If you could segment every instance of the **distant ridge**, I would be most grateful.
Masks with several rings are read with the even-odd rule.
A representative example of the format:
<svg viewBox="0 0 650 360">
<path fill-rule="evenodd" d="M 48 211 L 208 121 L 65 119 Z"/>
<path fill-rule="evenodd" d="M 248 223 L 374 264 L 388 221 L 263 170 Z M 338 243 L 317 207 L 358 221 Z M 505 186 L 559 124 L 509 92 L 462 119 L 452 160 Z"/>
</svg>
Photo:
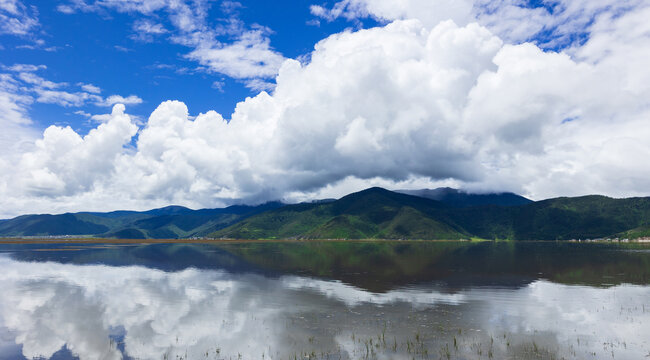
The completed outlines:
<svg viewBox="0 0 650 360">
<path fill-rule="evenodd" d="M 366 239 L 466 239 L 471 238 L 521 240 L 562 240 L 611 237 L 623 237 L 636 238 L 650 235 L 650 198 L 615 199 L 597 195 L 570 198 L 565 197 L 534 202 L 513 193 L 491 194 L 469 194 L 450 188 L 396 192 L 376 187 L 347 195 L 337 200 L 328 199 L 290 205 L 274 202 L 256 206 L 237 205 L 225 208 L 193 210 L 179 206 L 171 206 L 142 212 L 130 211 L 117 211 L 106 213 L 85 212 L 54 215 L 25 215 L 0 222 L 0 237 L 80 235 L 121 238 L 190 238 L 195 237 L 257 239 Z"/>
<path fill-rule="evenodd" d="M 36 215 L 24 215 L 11 219 L 0 221 L 0 237 L 40 236 L 87 235 L 99 237 L 140 239 L 147 238 L 186 238 L 204 235 L 230 225 L 238 221 L 255 214 L 282 206 L 281 202 L 270 202 L 256 206 L 236 205 L 224 208 L 194 210 L 179 206 L 171 206 L 139 212 L 135 211 L 89 212 L 70 213 L 55 215 L 44 214 Z"/>
<path fill-rule="evenodd" d="M 488 205 L 511 206 L 525 205 L 534 202 L 522 196 L 510 192 L 477 194 L 464 192 L 460 190 L 447 187 L 441 187 L 443 188 L 414 190 L 397 190 L 397 192 L 417 196 L 423 197 L 439 201 L 454 207 L 483 206 Z"/>
</svg>

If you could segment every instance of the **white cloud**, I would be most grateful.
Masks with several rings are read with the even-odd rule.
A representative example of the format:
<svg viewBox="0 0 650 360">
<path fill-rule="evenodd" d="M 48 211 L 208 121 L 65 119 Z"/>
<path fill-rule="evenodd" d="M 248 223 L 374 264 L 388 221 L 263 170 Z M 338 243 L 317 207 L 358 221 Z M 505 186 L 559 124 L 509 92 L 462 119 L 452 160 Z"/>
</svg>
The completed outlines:
<svg viewBox="0 0 650 360">
<path fill-rule="evenodd" d="M 130 95 L 125 97 L 118 95 L 111 95 L 106 98 L 99 101 L 96 104 L 100 106 L 104 106 L 108 107 L 119 103 L 120 104 L 130 105 L 135 104 L 139 104 L 144 101 L 136 95 Z"/>
<path fill-rule="evenodd" d="M 419 19 L 426 26 L 430 28 L 449 18 L 461 26 L 475 21 L 486 27 L 506 41 L 517 43 L 527 41 L 533 41 L 544 47 L 564 47 L 573 45 L 588 35 L 590 26 L 593 21 L 604 14 L 617 15 L 647 5 L 645 0 L 620 1 L 606 0 L 572 0 L 546 1 L 535 7 L 525 0 L 405 0 L 401 1 L 385 0 L 342 0 L 329 7 L 311 5 L 311 14 L 329 21 L 341 18 L 352 20 L 372 17 L 381 21 L 391 21 L 401 19 Z"/>
<path fill-rule="evenodd" d="M 115 49 L 118 51 L 126 53 L 133 51 L 133 50 L 123 46 L 117 45 L 115 45 L 114 48 Z"/>
<path fill-rule="evenodd" d="M 37 94 L 36 101 L 41 103 L 56 104 L 65 107 L 77 107 L 81 106 L 90 100 L 97 101 L 101 101 L 101 97 L 83 92 L 72 92 L 56 90 L 49 90 L 46 88 L 39 88 L 32 89 Z"/>
<path fill-rule="evenodd" d="M 90 118 L 93 115 L 91 114 L 90 114 L 82 110 L 78 110 L 73 113 L 84 117 Z"/>
<path fill-rule="evenodd" d="M 261 91 L 271 91 L 275 88 L 275 84 L 272 83 L 261 79 L 252 79 L 246 81 L 245 84 L 246 87 L 254 91 L 260 92 Z"/>
<path fill-rule="evenodd" d="M 47 69 L 46 65 L 21 64 L 15 64 L 11 66 L 3 66 L 3 70 L 4 69 L 15 72 L 34 72 L 40 70 Z"/>
<path fill-rule="evenodd" d="M 97 94 L 101 93 L 101 88 L 91 84 L 78 83 L 77 85 L 81 87 L 83 91 L 90 93 Z"/>
<path fill-rule="evenodd" d="M 63 4 L 59 4 L 56 9 L 60 12 L 66 14 L 73 14 L 75 13 L 75 9 L 72 6 Z"/>
<path fill-rule="evenodd" d="M 147 42 L 151 42 L 154 40 L 154 36 L 164 34 L 169 32 L 165 29 L 163 25 L 159 23 L 155 23 L 149 20 L 138 20 L 133 25 L 133 29 L 134 33 L 131 38 L 138 41 Z"/>
<path fill-rule="evenodd" d="M 34 85 L 41 88 L 50 89 L 54 89 L 68 85 L 63 83 L 56 83 L 47 80 L 41 77 L 30 72 L 22 72 L 18 74 L 18 78 L 24 82 L 28 84 Z"/>
<path fill-rule="evenodd" d="M 270 46 L 270 29 L 258 25 L 246 26 L 237 16 L 237 9 L 241 7 L 240 3 L 228 1 L 221 4 L 221 9 L 228 17 L 215 24 L 210 24 L 207 12 L 211 5 L 209 0 L 181 1 L 141 0 L 109 0 L 89 3 L 74 1 L 67 5 L 60 6 L 59 10 L 65 13 L 70 13 L 75 11 L 100 12 L 108 9 L 120 12 L 141 14 L 146 17 L 134 21 L 133 28 L 135 34 L 131 37 L 135 40 L 149 42 L 153 41 L 155 35 L 170 33 L 169 41 L 186 46 L 192 49 L 185 57 L 196 61 L 211 71 L 239 79 L 270 78 L 275 76 L 284 57 Z M 163 10 L 172 26 L 169 30 L 160 22 L 160 14 Z M 127 48 L 115 46 L 119 50 L 123 51 Z"/>
<path fill-rule="evenodd" d="M 98 95 L 102 90 L 98 87 L 92 84 L 76 83 L 84 91 L 75 91 L 70 88 L 70 84 L 63 82 L 54 82 L 46 79 L 34 73 L 47 68 L 43 65 L 17 64 L 11 66 L 4 66 L 2 68 L 13 72 L 13 74 L 2 74 L 6 88 L 8 84 L 12 84 L 12 93 L 17 96 L 19 95 L 40 103 L 54 104 L 65 107 L 79 107 L 87 104 L 92 103 L 98 106 L 109 107 L 118 103 L 130 105 L 143 103 L 142 99 L 135 95 L 131 95 L 126 97 L 119 95 L 112 95 L 105 98 Z"/>
<path fill-rule="evenodd" d="M 91 115 L 89 118 L 92 120 L 100 122 L 106 122 L 112 119 L 112 114 L 94 114 L 96 115 Z"/>
<path fill-rule="evenodd" d="M 87 12 L 100 11 L 103 7 L 108 8 L 114 8 L 121 12 L 139 12 L 145 14 L 150 14 L 156 11 L 164 8 L 167 4 L 168 0 L 105 0 L 99 1 L 71 0 L 69 4 L 61 4 L 57 7 L 58 11 L 68 14 L 74 13 L 77 11 Z"/>
<path fill-rule="evenodd" d="M 266 78 L 275 76 L 279 68 L 284 59 L 284 57 L 270 48 L 270 40 L 265 36 L 265 32 L 261 30 L 253 30 L 247 31 L 240 35 L 238 39 L 232 43 L 226 44 L 210 41 L 202 42 L 192 51 L 185 57 L 197 61 L 202 65 L 206 66 L 212 71 L 224 74 L 231 77 L 240 79 L 251 78 Z"/>
<path fill-rule="evenodd" d="M 332 21 L 338 18 L 344 18 L 350 20 L 369 17 L 373 17 L 379 20 L 388 21 L 403 19 L 418 19 L 423 22 L 426 26 L 434 26 L 442 21 L 450 19 L 458 23 L 465 23 L 469 20 L 473 5 L 471 0 L 406 0 L 402 1 L 380 0 L 344 0 L 336 3 L 330 8 L 318 5 L 312 5 L 310 8 L 311 14 L 329 21 Z"/>
<path fill-rule="evenodd" d="M 111 113 L 105 114 L 91 114 L 82 110 L 78 110 L 74 112 L 74 114 L 79 115 L 88 119 L 91 120 L 102 123 L 110 121 L 115 116 Z M 131 121 L 137 124 L 135 116 L 129 116 L 131 117 Z"/>
<path fill-rule="evenodd" d="M 19 89 L 19 83 L 10 76 L 6 74 L 0 74 L 0 146 L 3 150 L 0 159 L 0 174 L 5 174 L 11 170 L 11 163 L 16 160 L 17 156 L 21 153 L 30 149 L 34 141 L 39 135 L 37 131 L 30 126 L 32 122 L 27 114 L 29 105 L 33 102 L 32 98 L 21 93 Z M 0 175 L 0 194 L 2 189 L 7 187 L 6 178 Z"/>
<path fill-rule="evenodd" d="M 224 92 L 225 82 L 223 81 L 214 81 L 212 84 L 212 88 L 213 88 L 217 90 L 222 93 Z"/>
<path fill-rule="evenodd" d="M 70 127 L 51 126 L 46 129 L 41 140 L 36 142 L 34 151 L 23 154 L 20 163 L 21 174 L 14 174 L 20 181 L 20 186 L 25 192 L 39 196 L 55 196 L 91 190 L 96 179 L 111 175 L 115 166 L 115 158 L 121 154 L 123 148 L 136 133 L 137 127 L 131 121 L 128 115 L 124 115 L 124 105 L 119 104 L 114 106 L 111 119 L 101 124 L 83 137 L 74 132 Z"/>
<path fill-rule="evenodd" d="M 20 36 L 27 36 L 40 26 L 38 18 L 38 12 L 35 6 L 27 6 L 18 0 L 2 0 L 0 3 L 0 34 L 8 34 Z"/>
</svg>

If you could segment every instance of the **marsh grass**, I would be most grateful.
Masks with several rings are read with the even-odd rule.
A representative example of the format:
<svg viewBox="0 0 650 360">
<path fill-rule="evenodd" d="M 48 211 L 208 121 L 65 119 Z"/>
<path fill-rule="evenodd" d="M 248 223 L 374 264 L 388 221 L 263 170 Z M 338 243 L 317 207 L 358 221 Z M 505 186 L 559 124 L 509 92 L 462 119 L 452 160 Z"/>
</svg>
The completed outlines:
<svg viewBox="0 0 650 360">
<path fill-rule="evenodd" d="M 596 346 L 594 339 L 587 339 L 577 336 L 569 341 L 560 344 L 551 334 L 535 331 L 529 331 L 517 333 L 502 331 L 491 333 L 469 327 L 463 328 L 423 321 L 424 316 L 410 315 L 398 323 L 382 320 L 365 321 L 363 325 L 354 329 L 323 329 L 333 333 L 334 337 L 348 340 L 335 344 L 322 342 L 318 335 L 314 334 L 293 337 L 278 349 L 265 348 L 257 359 L 326 360 L 361 359 L 366 360 L 401 359 L 407 360 L 430 359 L 546 359 L 551 360 L 621 358 L 626 359 L 630 356 L 623 356 L 629 344 L 623 340 L 609 340 L 602 342 L 602 346 Z M 219 346 L 204 352 L 204 359 L 225 360 L 245 360 L 241 353 L 231 354 L 224 354 Z M 170 353 L 163 356 L 163 360 L 189 360 L 187 354 L 174 354 Z M 413 330 L 404 332 L 405 327 Z M 650 355 L 650 349 L 645 352 Z"/>
</svg>

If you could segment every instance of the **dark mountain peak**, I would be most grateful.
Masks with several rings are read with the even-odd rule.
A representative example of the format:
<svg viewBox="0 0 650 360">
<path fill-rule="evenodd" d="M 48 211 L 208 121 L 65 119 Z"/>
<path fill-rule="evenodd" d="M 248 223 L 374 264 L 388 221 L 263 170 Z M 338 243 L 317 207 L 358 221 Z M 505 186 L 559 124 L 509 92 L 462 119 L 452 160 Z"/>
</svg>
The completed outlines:
<svg viewBox="0 0 650 360">
<path fill-rule="evenodd" d="M 119 210 L 108 212 L 81 212 L 76 214 L 87 214 L 100 217 L 109 218 L 116 218 L 138 216 L 138 215 L 147 216 L 169 215 L 178 214 L 194 211 L 190 209 L 182 206 L 173 205 L 168 206 L 144 211 L 123 210 Z"/>
<path fill-rule="evenodd" d="M 486 205 L 509 206 L 514 206 L 525 205 L 533 201 L 521 196 L 510 192 L 490 193 L 469 193 L 462 190 L 446 187 L 441 188 L 414 190 L 398 190 L 397 192 L 426 198 L 439 201 L 453 207 L 488 206 Z"/>
<path fill-rule="evenodd" d="M 446 207 L 446 205 L 438 201 L 434 200 L 391 191 L 380 187 L 373 187 L 358 192 L 347 195 L 334 202 L 330 203 L 336 214 L 340 213 L 359 214 L 385 207 L 401 208 L 405 206 L 420 209 L 425 208 L 429 209 Z"/>
<path fill-rule="evenodd" d="M 438 187 L 440 188 L 430 189 L 425 189 L 421 190 L 432 194 L 438 194 L 443 195 L 448 194 L 452 194 L 467 193 L 467 192 L 457 189 L 449 187 Z"/>
<path fill-rule="evenodd" d="M 378 187 L 372 187 L 353 193 L 349 194 L 346 196 L 356 195 L 377 194 L 385 194 L 392 193 L 392 192 L 384 188 Z"/>
<path fill-rule="evenodd" d="M 322 199 L 317 199 L 305 202 L 305 203 L 310 204 L 324 204 L 333 202 L 337 201 L 337 199 L 331 198 L 326 198 Z"/>
<path fill-rule="evenodd" d="M 190 209 L 182 206 L 174 205 L 164 207 L 150 210 L 144 212 L 144 213 L 151 214 L 176 214 L 180 213 L 194 211 Z"/>
<path fill-rule="evenodd" d="M 412 201 L 425 200 L 421 198 L 423 197 L 418 197 L 411 194 L 407 194 L 398 192 L 391 191 L 380 187 L 373 187 L 357 192 L 349 194 L 343 197 L 336 201 L 338 203 L 344 203 L 354 201 L 358 201 L 364 199 L 384 199 L 381 201 Z M 428 199 L 427 201 L 434 200 L 436 199 Z"/>
<path fill-rule="evenodd" d="M 252 210 L 258 211 L 262 211 L 274 209 L 287 205 L 280 201 L 270 201 L 257 205 L 244 205 L 240 204 L 236 205 L 231 205 L 225 208 L 209 209 L 203 209 L 198 211 L 213 212 L 221 212 L 242 213 L 246 213 Z"/>
</svg>

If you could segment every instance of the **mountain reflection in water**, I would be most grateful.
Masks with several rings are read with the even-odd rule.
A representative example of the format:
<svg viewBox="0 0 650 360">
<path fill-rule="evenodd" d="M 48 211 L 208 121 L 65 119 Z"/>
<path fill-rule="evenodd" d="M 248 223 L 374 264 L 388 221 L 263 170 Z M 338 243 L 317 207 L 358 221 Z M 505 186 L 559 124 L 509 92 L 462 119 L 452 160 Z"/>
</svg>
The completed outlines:
<svg viewBox="0 0 650 360">
<path fill-rule="evenodd" d="M 125 359 L 221 359 L 356 358 L 398 359 L 425 358 L 597 358 L 638 359 L 650 354 L 650 285 L 641 283 L 648 270 L 639 267 L 632 281 L 617 281 L 626 277 L 610 273 L 622 270 L 611 263 L 581 263 L 580 257 L 553 273 L 528 263 L 524 269 L 508 268 L 516 263 L 488 267 L 496 271 L 483 273 L 486 282 L 479 283 L 488 255 L 511 251 L 526 259 L 533 252 L 541 265 L 558 260 L 549 257 L 556 252 L 547 244 L 515 249 L 453 243 L 440 245 L 409 244 L 415 248 L 397 249 L 395 244 L 274 244 L 213 246 L 203 245 L 159 245 L 87 248 L 77 251 L 41 251 L 38 246 L 4 246 L 0 261 L 0 359 L 35 358 Z M 643 249 L 592 247 L 584 251 L 603 254 L 623 266 L 647 264 L 650 254 Z M 326 272 L 327 266 L 317 253 L 339 262 L 336 274 Z M 48 246 L 44 250 L 63 250 L 64 246 Z M 367 281 L 354 282 L 363 273 Z M 300 254 L 301 261 L 287 262 Z M 499 275 L 508 281 L 498 284 Z M 597 275 L 603 281 L 594 285 Z M 573 248 L 564 248 L 570 255 Z"/>
</svg>

